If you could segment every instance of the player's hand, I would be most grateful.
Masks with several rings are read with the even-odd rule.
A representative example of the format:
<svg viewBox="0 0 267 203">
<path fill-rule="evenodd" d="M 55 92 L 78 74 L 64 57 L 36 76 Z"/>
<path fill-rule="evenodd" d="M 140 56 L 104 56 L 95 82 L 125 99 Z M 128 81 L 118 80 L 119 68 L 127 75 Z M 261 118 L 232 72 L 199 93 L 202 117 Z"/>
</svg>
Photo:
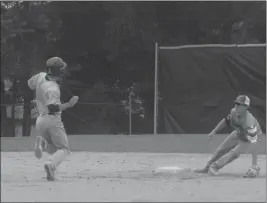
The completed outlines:
<svg viewBox="0 0 267 203">
<path fill-rule="evenodd" d="M 78 96 L 74 96 L 68 101 L 70 102 L 68 102 L 71 107 L 72 107 L 78 102 L 79 98 Z"/>
<path fill-rule="evenodd" d="M 208 136 L 210 142 L 215 134 L 215 132 L 213 130 Z"/>
</svg>

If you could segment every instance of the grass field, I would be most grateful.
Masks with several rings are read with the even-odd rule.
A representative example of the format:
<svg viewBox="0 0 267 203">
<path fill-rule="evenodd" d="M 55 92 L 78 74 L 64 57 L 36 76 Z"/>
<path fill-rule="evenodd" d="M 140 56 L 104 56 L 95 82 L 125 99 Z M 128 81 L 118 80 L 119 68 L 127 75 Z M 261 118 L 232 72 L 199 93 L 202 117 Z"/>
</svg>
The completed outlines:
<svg viewBox="0 0 267 203">
<path fill-rule="evenodd" d="M 1 157 L 1 202 L 25 202 L 74 201 L 120 201 L 134 202 L 141 201 L 188 201 L 205 202 L 209 201 L 254 202 L 262 202 L 266 200 L 266 156 L 260 156 L 261 176 L 256 179 L 244 179 L 242 176 L 250 165 L 251 160 L 250 156 L 244 155 L 237 161 L 224 168 L 219 177 L 212 177 L 208 175 L 198 175 L 188 170 L 183 170 L 175 174 L 163 173 L 161 174 L 154 171 L 157 167 L 164 166 L 178 166 L 182 168 L 194 168 L 202 166 L 208 158 L 208 154 L 157 153 L 127 153 L 73 152 L 63 164 L 57 169 L 57 182 L 46 182 L 43 166 L 43 160 L 36 160 L 32 152 L 2 152 Z"/>
</svg>

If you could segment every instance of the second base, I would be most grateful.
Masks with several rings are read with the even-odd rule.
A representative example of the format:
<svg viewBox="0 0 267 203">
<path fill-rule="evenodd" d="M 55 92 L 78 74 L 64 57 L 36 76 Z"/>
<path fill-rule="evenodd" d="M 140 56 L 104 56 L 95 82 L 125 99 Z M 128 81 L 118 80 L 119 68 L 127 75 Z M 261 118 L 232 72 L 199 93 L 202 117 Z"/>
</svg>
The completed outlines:
<svg viewBox="0 0 267 203">
<path fill-rule="evenodd" d="M 163 167 L 159 167 L 155 169 L 155 172 L 162 173 L 176 173 L 181 171 L 182 169 L 183 171 L 183 168 L 176 166 L 165 166 Z"/>
</svg>

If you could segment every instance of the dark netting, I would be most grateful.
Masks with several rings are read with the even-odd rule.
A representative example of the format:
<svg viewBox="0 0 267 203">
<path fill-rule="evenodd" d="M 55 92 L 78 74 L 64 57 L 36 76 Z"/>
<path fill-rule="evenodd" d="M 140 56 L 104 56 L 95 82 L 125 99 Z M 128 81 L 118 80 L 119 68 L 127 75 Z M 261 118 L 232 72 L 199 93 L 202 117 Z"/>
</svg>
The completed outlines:
<svg viewBox="0 0 267 203">
<path fill-rule="evenodd" d="M 233 105 L 233 101 L 238 94 L 247 94 L 251 99 L 251 106 L 250 110 L 260 123 L 264 130 L 266 121 L 266 46 L 253 46 L 248 47 L 203 47 L 175 49 L 159 49 L 159 91 L 161 99 L 159 102 L 159 133 L 209 133 L 221 119 L 228 114 Z"/>
</svg>

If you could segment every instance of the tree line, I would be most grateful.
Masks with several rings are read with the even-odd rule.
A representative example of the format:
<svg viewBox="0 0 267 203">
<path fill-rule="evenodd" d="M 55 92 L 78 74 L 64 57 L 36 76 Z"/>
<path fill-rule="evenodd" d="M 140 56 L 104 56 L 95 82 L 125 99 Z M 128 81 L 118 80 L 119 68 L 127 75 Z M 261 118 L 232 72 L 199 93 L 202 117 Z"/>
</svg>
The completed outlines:
<svg viewBox="0 0 267 203">
<path fill-rule="evenodd" d="M 71 94 L 78 94 L 84 103 L 90 102 L 90 104 L 79 105 L 70 112 L 63 115 L 66 123 L 72 123 L 75 115 L 80 118 L 75 127 L 67 128 L 70 133 L 120 133 L 128 131 L 128 113 L 129 93 L 132 93 L 133 106 L 133 133 L 152 133 L 153 129 L 154 81 L 154 48 L 155 42 L 165 46 L 174 46 L 190 44 L 225 44 L 266 43 L 266 1 L 238 2 L 136 2 L 28 2 L 15 1 L 13 2 L 1 2 L 1 104 L 10 104 L 14 106 L 22 96 L 24 107 L 23 121 L 23 135 L 27 137 L 30 133 L 32 100 L 34 96 L 27 86 L 27 80 L 33 74 L 44 69 L 44 63 L 50 56 L 58 56 L 66 60 L 69 66 L 69 75 L 62 86 L 63 100 L 67 100 Z M 4 89 L 4 81 L 7 77 L 13 83 L 8 95 Z M 8 121 L 4 105 L 1 105 L 1 125 Z"/>
</svg>

